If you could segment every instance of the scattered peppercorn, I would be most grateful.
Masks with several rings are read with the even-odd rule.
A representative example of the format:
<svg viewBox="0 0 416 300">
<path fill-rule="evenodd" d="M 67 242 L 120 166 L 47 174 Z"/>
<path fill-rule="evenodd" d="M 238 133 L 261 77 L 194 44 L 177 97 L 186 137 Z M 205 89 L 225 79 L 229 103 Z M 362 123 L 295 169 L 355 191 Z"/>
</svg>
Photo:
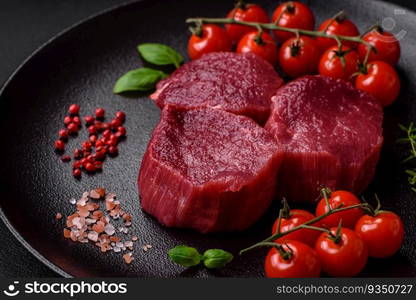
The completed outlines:
<svg viewBox="0 0 416 300">
<path fill-rule="evenodd" d="M 84 167 L 85 167 L 85 169 L 89 172 L 94 172 L 96 169 L 94 165 L 95 164 L 90 163 L 92 162 L 87 162 Z"/>
<path fill-rule="evenodd" d="M 71 161 L 71 157 L 67 155 L 65 155 L 61 157 L 61 159 L 63 162 L 67 162 Z"/>
<path fill-rule="evenodd" d="M 90 141 L 92 145 L 96 145 L 95 144 L 98 139 L 97 135 L 90 135 L 89 137 L 89 141 Z"/>
<path fill-rule="evenodd" d="M 67 115 L 64 119 L 64 123 L 67 127 L 71 122 L 72 124 L 72 117 L 68 116 Z"/>
<path fill-rule="evenodd" d="M 82 146 L 83 150 L 91 150 L 92 146 L 91 142 L 87 141 L 83 142 Z"/>
<path fill-rule="evenodd" d="M 92 116 L 86 116 L 85 115 L 84 120 L 87 126 L 93 124 L 95 122 L 95 118 Z"/>
<path fill-rule="evenodd" d="M 109 149 L 109 154 L 113 156 L 117 155 L 118 153 L 118 148 L 115 146 L 111 146 Z"/>
<path fill-rule="evenodd" d="M 74 158 L 76 159 L 80 159 L 83 155 L 83 151 L 80 149 L 75 149 L 74 152 Z"/>
<path fill-rule="evenodd" d="M 118 119 L 113 119 L 110 123 L 110 125 L 113 130 L 118 130 L 116 129 L 122 125 L 122 122 Z"/>
<path fill-rule="evenodd" d="M 71 123 L 69 124 L 68 124 L 67 128 L 70 134 L 74 134 L 78 132 L 79 128 L 78 127 L 75 123 Z"/>
<path fill-rule="evenodd" d="M 78 116 L 74 116 L 76 117 L 73 117 L 72 121 L 75 125 L 80 126 L 81 126 L 81 120 Z"/>
<path fill-rule="evenodd" d="M 97 129 L 96 126 L 92 125 L 88 127 L 88 130 L 89 134 L 95 134 L 97 133 Z"/>
<path fill-rule="evenodd" d="M 74 169 L 73 172 L 73 176 L 78 178 L 81 177 L 81 169 Z"/>
<path fill-rule="evenodd" d="M 117 131 L 120 135 L 120 136 L 124 137 L 126 134 L 126 128 L 122 126 L 121 126 L 119 127 L 118 127 Z"/>
</svg>

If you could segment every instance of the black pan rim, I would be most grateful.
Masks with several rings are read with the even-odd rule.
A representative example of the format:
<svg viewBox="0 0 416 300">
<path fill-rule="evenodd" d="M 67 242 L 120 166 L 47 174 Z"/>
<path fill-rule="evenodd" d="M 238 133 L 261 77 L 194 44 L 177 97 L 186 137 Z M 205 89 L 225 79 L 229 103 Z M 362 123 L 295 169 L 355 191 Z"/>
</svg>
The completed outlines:
<svg viewBox="0 0 416 300">
<path fill-rule="evenodd" d="M 0 99 L 1 99 L 5 91 L 14 79 L 26 65 L 29 61 L 54 43 L 59 39 L 63 38 L 72 31 L 76 30 L 81 26 L 90 22 L 97 18 L 127 7 L 139 4 L 141 2 L 148 2 L 148 0 L 132 0 L 116 5 L 93 14 L 67 27 L 43 43 L 38 47 L 28 56 L 23 60 L 7 79 L 0 88 Z M 31 245 L 24 238 L 14 227 L 4 212 L 3 208 L 0 205 L 0 218 L 6 227 L 19 242 L 39 261 L 58 275 L 65 278 L 74 278 L 74 276 L 65 271 L 50 261 Z M 373 2 L 377 2 L 386 5 L 392 5 L 399 8 L 411 10 L 400 5 L 391 3 L 383 0 L 373 0 Z"/>
</svg>

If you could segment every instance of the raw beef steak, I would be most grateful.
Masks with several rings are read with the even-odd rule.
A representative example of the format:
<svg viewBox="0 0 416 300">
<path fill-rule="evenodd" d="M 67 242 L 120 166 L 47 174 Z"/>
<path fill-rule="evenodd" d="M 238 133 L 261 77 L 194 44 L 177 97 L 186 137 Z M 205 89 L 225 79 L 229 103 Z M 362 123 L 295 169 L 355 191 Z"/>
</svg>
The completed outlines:
<svg viewBox="0 0 416 300">
<path fill-rule="evenodd" d="M 281 150 L 285 155 L 278 175 L 280 194 L 293 201 L 302 202 L 313 202 L 319 195 L 319 189 L 322 185 L 333 189 L 344 189 L 358 193 L 362 192 L 372 180 L 375 170 L 383 140 L 382 133 L 382 125 L 383 113 L 379 102 L 372 96 L 356 89 L 350 84 L 343 81 L 320 76 L 307 76 L 291 82 L 278 90 L 277 94 L 272 99 L 272 111 L 265 128 L 271 132 L 275 137 Z"/>
<path fill-rule="evenodd" d="M 160 223 L 170 227 L 192 228 L 203 233 L 218 231 L 235 231 L 244 230 L 258 220 L 268 207 L 274 197 L 276 189 L 276 176 L 281 160 L 276 143 L 271 135 L 252 120 L 244 116 L 238 116 L 224 111 L 208 108 L 192 109 L 188 111 L 180 111 L 168 105 L 162 112 L 160 122 L 154 131 L 141 165 L 138 182 L 142 208 L 158 219 Z"/>
<path fill-rule="evenodd" d="M 187 63 L 181 67 L 168 78 L 158 83 L 156 92 L 150 96 L 161 109 L 167 104 L 185 109 L 207 107 L 220 109 L 240 115 L 244 115 L 252 118 L 261 124 L 265 124 L 270 112 L 271 98 L 283 83 L 283 81 L 268 62 L 253 54 L 240 54 L 229 52 L 219 52 L 205 55 L 201 58 Z"/>
</svg>

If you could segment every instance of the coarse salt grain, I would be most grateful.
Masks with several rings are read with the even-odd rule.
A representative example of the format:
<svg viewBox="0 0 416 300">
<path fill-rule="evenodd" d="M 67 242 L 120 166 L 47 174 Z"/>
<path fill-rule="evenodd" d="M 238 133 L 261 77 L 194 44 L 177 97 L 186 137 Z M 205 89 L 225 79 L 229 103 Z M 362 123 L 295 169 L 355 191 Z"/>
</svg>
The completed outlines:
<svg viewBox="0 0 416 300">
<path fill-rule="evenodd" d="M 94 231 L 90 231 L 89 233 L 88 231 L 88 239 L 95 242 L 98 240 L 98 233 Z"/>
</svg>

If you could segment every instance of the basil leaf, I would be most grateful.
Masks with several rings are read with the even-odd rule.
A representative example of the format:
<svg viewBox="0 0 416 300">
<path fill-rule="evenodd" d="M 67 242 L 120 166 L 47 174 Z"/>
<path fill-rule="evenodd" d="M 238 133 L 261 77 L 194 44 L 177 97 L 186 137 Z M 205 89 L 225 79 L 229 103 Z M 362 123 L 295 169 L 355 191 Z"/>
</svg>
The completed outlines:
<svg viewBox="0 0 416 300">
<path fill-rule="evenodd" d="M 169 65 L 173 64 L 178 69 L 181 63 L 184 59 L 181 54 L 176 51 L 170 47 L 162 44 L 152 43 L 145 43 L 147 44 L 142 44 L 137 47 L 139 52 L 144 59 L 148 62 L 157 65 Z"/>
<path fill-rule="evenodd" d="M 221 249 L 210 249 L 206 251 L 205 251 L 202 258 L 203 260 L 204 265 L 208 268 L 213 269 L 222 268 L 227 264 L 233 260 L 233 255 L 230 253 Z"/>
<path fill-rule="evenodd" d="M 133 70 L 128 72 L 119 78 L 114 85 L 113 92 L 117 94 L 128 91 L 148 91 L 154 89 L 156 84 L 162 79 L 166 78 L 168 75 L 161 71 L 148 68 L 141 68 Z"/>
<path fill-rule="evenodd" d="M 167 252 L 171 260 L 176 263 L 186 267 L 195 266 L 201 263 L 201 256 L 198 251 L 194 248 L 182 245 L 171 249 Z"/>
</svg>

